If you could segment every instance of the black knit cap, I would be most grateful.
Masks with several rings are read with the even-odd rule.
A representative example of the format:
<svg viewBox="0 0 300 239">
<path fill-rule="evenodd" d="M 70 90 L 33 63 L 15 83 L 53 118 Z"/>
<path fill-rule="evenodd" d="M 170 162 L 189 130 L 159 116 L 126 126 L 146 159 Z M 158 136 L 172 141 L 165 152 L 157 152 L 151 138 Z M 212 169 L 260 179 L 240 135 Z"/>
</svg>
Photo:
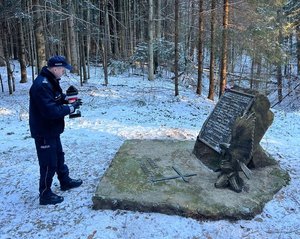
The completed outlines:
<svg viewBox="0 0 300 239">
<path fill-rule="evenodd" d="M 48 61 L 47 66 L 50 67 L 64 67 L 69 70 L 73 69 L 72 68 L 72 66 L 68 64 L 68 63 L 64 56 L 63 56 L 55 55 L 57 56 L 52 56 Z"/>
</svg>

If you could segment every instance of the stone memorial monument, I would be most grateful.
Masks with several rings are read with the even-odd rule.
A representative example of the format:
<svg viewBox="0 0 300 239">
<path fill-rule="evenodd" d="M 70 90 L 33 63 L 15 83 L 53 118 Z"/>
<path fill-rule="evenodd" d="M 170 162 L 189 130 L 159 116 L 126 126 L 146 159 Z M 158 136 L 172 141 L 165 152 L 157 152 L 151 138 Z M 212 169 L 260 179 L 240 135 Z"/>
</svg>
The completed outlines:
<svg viewBox="0 0 300 239">
<path fill-rule="evenodd" d="M 248 179 L 251 174 L 250 168 L 257 168 L 275 164 L 275 163 L 262 148 L 259 143 L 269 126 L 272 124 L 274 115 L 270 110 L 270 104 L 268 98 L 252 90 L 248 90 L 240 88 L 226 90 L 225 92 L 210 115 L 205 122 L 198 136 L 194 149 L 195 155 L 209 167 L 215 171 L 222 171 L 214 185 L 219 188 L 223 188 L 228 187 L 237 192 L 242 192 L 243 180 L 239 177 L 238 170 L 243 172 Z"/>
<path fill-rule="evenodd" d="M 266 202 L 272 199 L 275 193 L 289 182 L 289 175 L 279 167 L 275 160 L 266 153 L 259 144 L 264 134 L 273 121 L 273 114 L 269 109 L 270 105 L 266 97 L 256 92 L 240 89 L 234 89 L 225 92 L 208 118 L 203 125 L 196 141 L 162 140 L 126 140 L 117 153 L 101 179 L 92 200 L 94 209 L 127 210 L 147 212 L 155 212 L 178 215 L 198 219 L 249 219 L 261 212 Z M 250 142 L 251 147 L 239 150 L 245 146 L 245 142 Z M 248 180 L 241 172 L 245 170 Z M 242 131 L 243 138 L 238 138 Z M 232 179 L 232 172 L 236 176 Z M 231 171 L 227 174 L 228 167 Z"/>
</svg>

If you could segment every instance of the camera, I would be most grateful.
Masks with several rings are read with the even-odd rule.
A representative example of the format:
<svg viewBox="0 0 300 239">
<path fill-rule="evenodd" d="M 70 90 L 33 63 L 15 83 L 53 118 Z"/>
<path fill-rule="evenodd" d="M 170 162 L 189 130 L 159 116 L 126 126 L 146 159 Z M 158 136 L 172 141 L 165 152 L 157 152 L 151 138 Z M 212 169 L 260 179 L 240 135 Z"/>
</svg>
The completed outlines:
<svg viewBox="0 0 300 239">
<path fill-rule="evenodd" d="M 66 93 L 66 97 L 67 95 L 66 100 L 67 100 L 69 104 L 75 102 L 77 99 L 78 101 L 78 92 L 77 88 L 72 85 L 67 89 Z M 80 110 L 76 109 L 74 112 L 69 115 L 69 118 L 72 118 L 81 117 L 81 113 Z"/>
</svg>

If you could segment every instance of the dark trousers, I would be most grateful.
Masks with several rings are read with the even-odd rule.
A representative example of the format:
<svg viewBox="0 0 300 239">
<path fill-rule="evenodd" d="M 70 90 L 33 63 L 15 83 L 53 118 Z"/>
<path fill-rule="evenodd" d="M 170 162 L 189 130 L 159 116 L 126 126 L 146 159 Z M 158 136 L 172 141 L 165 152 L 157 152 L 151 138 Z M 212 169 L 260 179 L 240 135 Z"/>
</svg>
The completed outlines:
<svg viewBox="0 0 300 239">
<path fill-rule="evenodd" d="M 64 153 L 62 147 L 61 141 L 59 136 L 54 138 L 35 138 L 35 142 L 40 169 L 40 173 L 39 188 L 40 196 L 46 196 L 52 194 L 51 185 L 56 172 L 61 185 L 69 180 L 69 171 L 67 166 L 64 161 Z"/>
</svg>

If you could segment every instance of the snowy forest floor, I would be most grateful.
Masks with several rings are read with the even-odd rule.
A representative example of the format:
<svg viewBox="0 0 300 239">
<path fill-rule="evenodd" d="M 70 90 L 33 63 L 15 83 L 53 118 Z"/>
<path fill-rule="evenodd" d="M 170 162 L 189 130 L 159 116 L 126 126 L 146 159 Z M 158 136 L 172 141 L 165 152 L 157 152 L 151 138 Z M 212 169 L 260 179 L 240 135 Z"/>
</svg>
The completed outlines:
<svg viewBox="0 0 300 239">
<path fill-rule="evenodd" d="M 63 203 L 57 205 L 39 206 L 38 189 L 39 170 L 34 143 L 30 135 L 28 123 L 28 93 L 31 83 L 17 84 L 15 93 L 10 95 L 6 92 L 0 94 L 0 137 L 1 141 L 0 152 L 0 239 L 17 238 L 27 239 L 38 238 L 106 238 L 138 239 L 147 238 L 180 238 L 184 239 L 221 238 L 300 238 L 300 111 L 287 111 L 272 109 L 275 115 L 275 120 L 261 142 L 262 147 L 276 159 L 282 168 L 288 171 L 291 177 L 290 184 L 278 192 L 271 201 L 267 203 L 262 213 L 251 220 L 228 221 L 224 220 L 214 221 L 198 221 L 193 219 L 154 213 L 145 213 L 117 210 L 100 210 L 96 211 L 92 209 L 92 199 L 97 185 L 119 148 L 126 139 L 164 139 L 195 140 L 203 123 L 216 103 L 195 94 L 195 88 L 180 86 L 180 95 L 175 98 L 173 81 L 166 79 L 158 79 L 152 82 L 142 77 L 125 74 L 117 77 L 110 77 L 108 86 L 101 85 L 103 78 L 94 75 L 86 85 L 80 87 L 77 77 L 71 75 L 62 79 L 61 85 L 65 91 L 71 83 L 78 88 L 84 104 L 81 108 L 82 117 L 73 119 L 66 118 L 66 128 L 61 137 L 71 177 L 84 179 L 83 185 L 73 190 L 64 192 L 60 191 L 58 181 L 55 176 L 52 190 L 65 198 Z M 0 68 L 2 75 L 5 68 Z"/>
</svg>

